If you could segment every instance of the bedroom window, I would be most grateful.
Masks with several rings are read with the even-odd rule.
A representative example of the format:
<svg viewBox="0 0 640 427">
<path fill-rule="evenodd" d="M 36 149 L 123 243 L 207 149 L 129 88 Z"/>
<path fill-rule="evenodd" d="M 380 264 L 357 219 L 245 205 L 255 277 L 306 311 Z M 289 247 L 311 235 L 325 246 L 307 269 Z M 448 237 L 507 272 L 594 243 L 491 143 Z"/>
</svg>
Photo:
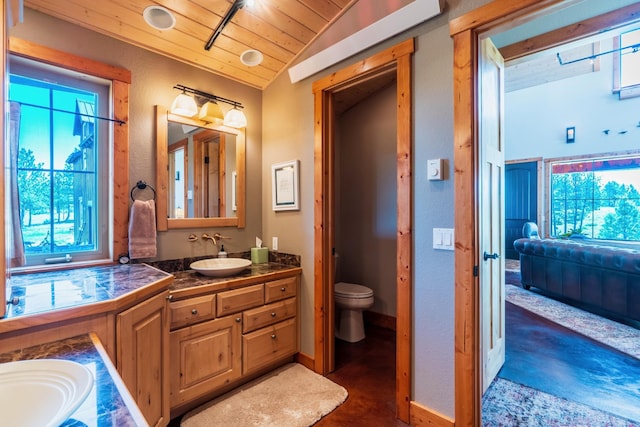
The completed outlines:
<svg viewBox="0 0 640 427">
<path fill-rule="evenodd" d="M 550 234 L 554 237 L 581 236 L 596 239 L 631 241 L 640 241 L 640 155 L 633 156 L 554 161 L 549 161 L 550 181 Z"/>
<path fill-rule="evenodd" d="M 18 216 L 23 250 L 23 259 L 15 264 L 31 267 L 46 264 L 75 261 L 106 260 L 110 258 L 109 247 L 109 205 L 111 157 L 110 123 L 95 117 L 109 117 L 110 105 L 110 82 L 13 56 L 10 61 L 9 93 L 13 142 L 11 153 L 15 167 L 17 180 L 17 197 L 12 198 L 13 215 Z"/>
</svg>

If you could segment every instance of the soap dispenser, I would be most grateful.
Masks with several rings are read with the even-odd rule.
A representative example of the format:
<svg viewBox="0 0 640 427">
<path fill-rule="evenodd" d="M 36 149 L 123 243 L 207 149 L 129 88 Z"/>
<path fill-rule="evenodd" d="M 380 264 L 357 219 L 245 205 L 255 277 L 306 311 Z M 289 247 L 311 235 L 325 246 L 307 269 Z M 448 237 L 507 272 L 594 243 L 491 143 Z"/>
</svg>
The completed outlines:
<svg viewBox="0 0 640 427">
<path fill-rule="evenodd" d="M 219 252 L 218 253 L 218 258 L 227 258 L 227 253 L 224 248 L 224 245 L 221 245 L 221 248 Z"/>
</svg>

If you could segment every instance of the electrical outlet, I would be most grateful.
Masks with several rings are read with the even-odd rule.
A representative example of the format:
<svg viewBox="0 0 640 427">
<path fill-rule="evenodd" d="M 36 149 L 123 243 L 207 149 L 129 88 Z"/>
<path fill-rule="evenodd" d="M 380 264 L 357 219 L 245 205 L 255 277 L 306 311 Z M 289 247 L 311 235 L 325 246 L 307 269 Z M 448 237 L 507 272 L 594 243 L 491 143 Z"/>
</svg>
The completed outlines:
<svg viewBox="0 0 640 427">
<path fill-rule="evenodd" d="M 278 249 L 278 237 L 272 237 L 272 250 L 277 251 Z"/>
</svg>

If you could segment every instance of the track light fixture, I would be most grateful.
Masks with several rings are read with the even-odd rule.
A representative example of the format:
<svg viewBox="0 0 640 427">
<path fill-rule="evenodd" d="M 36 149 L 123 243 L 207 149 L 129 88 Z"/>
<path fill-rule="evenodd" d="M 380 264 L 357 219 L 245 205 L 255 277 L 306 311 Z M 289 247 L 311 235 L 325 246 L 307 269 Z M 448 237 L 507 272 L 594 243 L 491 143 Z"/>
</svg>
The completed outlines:
<svg viewBox="0 0 640 427">
<path fill-rule="evenodd" d="M 245 6 L 248 2 L 247 0 L 235 0 L 230 8 L 213 32 L 211 36 L 205 45 L 205 50 L 209 51 L 217 38 L 222 32 L 225 27 L 233 17 L 239 9 Z"/>
</svg>

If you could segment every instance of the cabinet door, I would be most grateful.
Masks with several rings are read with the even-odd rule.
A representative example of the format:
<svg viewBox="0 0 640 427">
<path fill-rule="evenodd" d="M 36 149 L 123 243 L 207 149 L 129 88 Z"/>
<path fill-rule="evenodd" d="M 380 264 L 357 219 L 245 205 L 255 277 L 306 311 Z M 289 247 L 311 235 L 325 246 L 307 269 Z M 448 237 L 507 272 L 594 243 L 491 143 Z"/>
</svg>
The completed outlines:
<svg viewBox="0 0 640 427">
<path fill-rule="evenodd" d="M 116 325 L 117 341 L 117 369 L 148 423 L 152 426 L 163 426 L 168 424 L 170 415 L 168 397 L 169 384 L 167 372 L 169 351 L 169 326 L 167 310 L 167 300 L 168 292 L 164 292 L 117 315 Z"/>
<path fill-rule="evenodd" d="M 241 373 L 241 315 L 235 315 L 208 321 L 170 332 L 171 351 L 170 355 L 171 365 L 171 394 L 170 399 L 172 407 L 176 407 L 213 391 L 217 388 L 226 384 L 240 377 Z"/>
</svg>

